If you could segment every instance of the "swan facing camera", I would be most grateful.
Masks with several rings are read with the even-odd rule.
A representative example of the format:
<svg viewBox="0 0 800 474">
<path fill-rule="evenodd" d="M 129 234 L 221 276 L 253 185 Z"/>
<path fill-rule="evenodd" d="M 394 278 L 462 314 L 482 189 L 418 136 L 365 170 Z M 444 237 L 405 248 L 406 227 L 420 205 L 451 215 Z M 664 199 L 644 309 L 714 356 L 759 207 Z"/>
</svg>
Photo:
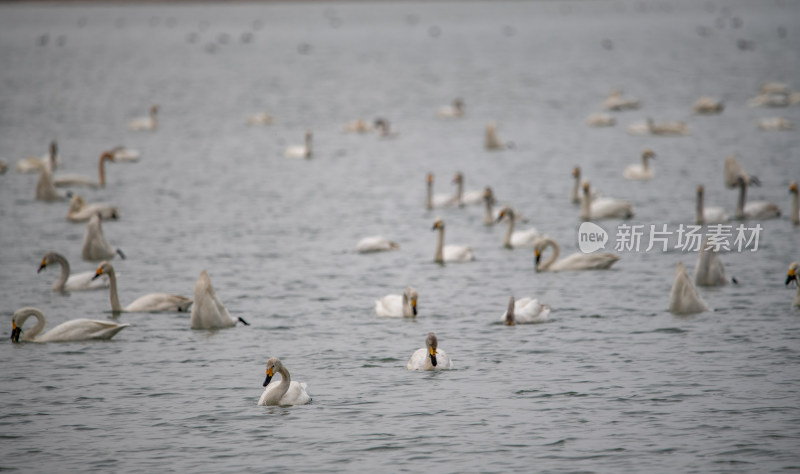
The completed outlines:
<svg viewBox="0 0 800 474">
<path fill-rule="evenodd" d="M 578 244 L 580 251 L 587 254 L 592 253 L 600 249 L 604 249 L 609 237 L 607 232 L 600 226 L 592 222 L 587 221 L 581 224 L 578 230 Z"/>
</svg>

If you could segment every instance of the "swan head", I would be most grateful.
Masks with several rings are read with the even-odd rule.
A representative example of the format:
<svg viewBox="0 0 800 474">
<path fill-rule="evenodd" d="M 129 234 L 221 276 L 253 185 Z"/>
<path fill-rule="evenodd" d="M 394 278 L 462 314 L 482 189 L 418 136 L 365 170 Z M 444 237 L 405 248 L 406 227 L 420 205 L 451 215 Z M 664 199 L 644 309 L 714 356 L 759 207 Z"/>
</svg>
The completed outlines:
<svg viewBox="0 0 800 474">
<path fill-rule="evenodd" d="M 434 177 L 433 173 L 427 173 L 426 177 L 426 181 L 429 185 L 434 183 Z"/>
<path fill-rule="evenodd" d="M 104 274 L 110 274 L 114 273 L 114 269 L 110 262 L 106 261 L 101 262 L 96 270 L 95 274 L 92 278 L 93 281 L 98 278 Z"/>
<path fill-rule="evenodd" d="M 655 152 L 651 149 L 648 148 L 642 151 L 642 157 L 648 159 L 655 158 L 656 156 Z"/>
<path fill-rule="evenodd" d="M 497 219 L 497 222 L 499 222 L 506 217 L 513 220 L 514 218 L 514 213 L 513 209 L 509 206 L 505 206 L 500 212 Z"/>
<path fill-rule="evenodd" d="M 22 332 L 21 327 L 17 326 L 16 321 L 16 313 L 15 316 L 12 320 L 12 332 L 10 338 L 12 342 L 17 343 L 19 342 L 19 338 Z"/>
<path fill-rule="evenodd" d="M 444 230 L 445 226 L 444 220 L 441 218 L 437 218 L 433 225 L 432 230 L 436 230 L 439 229 Z"/>
<path fill-rule="evenodd" d="M 589 196 L 590 194 L 590 184 L 588 181 L 584 181 L 582 186 L 583 192 L 586 196 Z"/>
<path fill-rule="evenodd" d="M 483 197 L 484 201 L 490 203 L 488 204 L 493 204 L 496 202 L 491 187 L 487 186 L 484 190 Z"/>
<path fill-rule="evenodd" d="M 793 262 L 789 267 L 789 268 L 785 283 L 788 286 L 792 281 L 798 286 L 798 268 L 800 265 L 798 262 Z"/>
<path fill-rule="evenodd" d="M 52 252 L 47 252 L 43 257 L 40 266 L 37 271 L 37 273 L 39 273 L 46 268 L 48 264 L 51 264 L 55 262 L 55 254 Z"/>
<path fill-rule="evenodd" d="M 457 172 L 452 181 L 452 183 L 457 184 L 463 184 L 463 175 L 461 172 Z"/>
<path fill-rule="evenodd" d="M 80 195 L 76 194 L 71 198 L 69 212 L 76 212 L 83 208 L 86 204 L 85 200 Z"/>
<path fill-rule="evenodd" d="M 276 371 L 280 372 L 283 368 L 281 361 L 276 357 L 272 357 L 267 361 L 266 368 L 266 378 L 263 384 L 264 388 L 269 384 Z"/>
<path fill-rule="evenodd" d="M 405 289 L 404 294 L 408 300 L 410 305 L 412 309 L 413 316 L 417 316 L 417 307 L 418 293 L 415 288 L 409 286 Z"/>
<path fill-rule="evenodd" d="M 115 150 L 117 149 L 111 149 L 113 150 L 108 150 L 103 152 L 100 156 L 100 161 L 106 161 L 104 160 L 110 161 L 114 161 L 115 159 Z"/>
<path fill-rule="evenodd" d="M 428 333 L 426 340 L 426 346 L 428 350 L 428 354 L 430 358 L 432 366 L 436 367 L 437 363 L 436 357 L 438 345 L 438 341 L 437 338 L 433 332 Z"/>
<path fill-rule="evenodd" d="M 789 192 L 796 195 L 798 194 L 798 186 L 797 182 L 794 182 L 794 181 L 790 183 Z"/>
<path fill-rule="evenodd" d="M 580 167 L 578 166 L 574 166 L 573 170 L 572 171 L 572 176 L 577 179 L 578 177 L 579 179 L 581 174 Z"/>
<path fill-rule="evenodd" d="M 157 104 L 153 104 L 150 108 L 150 113 L 151 115 L 155 115 L 158 113 L 159 109 L 159 105 Z"/>
</svg>

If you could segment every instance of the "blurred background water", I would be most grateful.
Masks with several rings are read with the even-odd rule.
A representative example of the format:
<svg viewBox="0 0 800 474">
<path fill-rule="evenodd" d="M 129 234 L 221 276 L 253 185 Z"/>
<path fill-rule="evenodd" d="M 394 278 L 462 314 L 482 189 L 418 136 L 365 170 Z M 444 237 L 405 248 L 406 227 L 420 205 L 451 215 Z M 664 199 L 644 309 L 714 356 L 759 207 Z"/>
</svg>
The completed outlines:
<svg viewBox="0 0 800 474">
<path fill-rule="evenodd" d="M 39 306 L 49 318 L 49 327 L 77 317 L 111 318 L 107 291 L 61 294 L 49 290 L 58 268 L 35 273 L 45 251 L 59 251 L 77 272 L 96 268 L 79 257 L 85 225 L 66 222 L 67 204 L 35 201 L 36 176 L 17 174 L 12 167 L 20 157 L 45 154 L 50 140 L 58 140 L 63 171 L 93 175 L 101 151 L 122 144 L 142 151 L 139 164 L 109 163 L 105 189 L 77 191 L 90 201 L 120 206 L 121 220 L 104 223 L 105 237 L 129 257 L 116 261 L 122 305 L 155 290 L 192 296 L 196 276 L 206 268 L 224 304 L 252 325 L 217 331 L 190 330 L 187 314 L 123 314 L 117 319 L 133 325 L 106 343 L 3 344 L 4 381 L 0 387 L 0 469 L 28 472 L 414 471 L 461 472 L 749 472 L 799 469 L 800 320 L 783 282 L 789 262 L 798 259 L 798 231 L 789 221 L 789 181 L 800 179 L 800 134 L 757 131 L 756 119 L 780 115 L 798 122 L 800 108 L 748 108 L 761 83 L 778 80 L 800 89 L 800 3 L 782 1 L 602 1 L 541 2 L 318 2 L 210 4 L 0 4 L 0 154 L 12 168 L 0 180 L 0 311 L 10 333 L 10 315 L 21 306 Z M 425 210 L 425 173 L 434 172 L 436 193 L 453 192 L 452 175 L 463 171 L 467 190 L 492 186 L 499 201 L 511 203 L 570 253 L 577 250 L 578 209 L 568 201 L 574 164 L 604 194 L 633 201 L 637 216 L 627 224 L 692 224 L 696 185 L 705 184 L 707 205 L 735 206 L 737 193 L 722 186 L 723 160 L 732 153 L 763 182 L 748 198 L 774 201 L 784 212 L 782 219 L 763 221 L 758 252 L 725 252 L 722 262 L 740 284 L 699 291 L 715 311 L 679 318 L 667 310 L 675 264 L 682 260 L 692 272 L 696 255 L 690 252 L 619 252 L 620 260 L 609 272 L 534 273 L 532 251 L 502 249 L 503 225 L 484 227 L 481 207 Z M 306 407 L 258 407 L 265 361 L 277 355 L 314 398 Z M 510 296 L 536 296 L 553 307 L 550 323 L 511 327 L 497 324 Z M 404 363 L 431 330 L 454 361 L 455 371 L 436 373 L 407 372 Z M 583 123 L 614 87 L 643 101 L 641 110 L 615 113 L 618 126 L 594 130 Z M 373 301 L 409 285 L 420 290 L 417 320 L 376 318 Z M 447 220 L 446 242 L 472 245 L 476 262 L 440 266 L 433 263 L 435 217 Z M 682 137 L 630 136 L 624 128 L 645 118 L 686 121 L 692 133 Z M 345 122 L 385 116 L 399 135 L 389 139 L 341 133 Z M 648 146 L 657 152 L 654 181 L 632 183 L 620 174 Z M 388 254 L 358 255 L 354 246 L 361 237 L 378 233 L 396 240 L 402 248 Z M 157 132 L 131 132 L 125 125 L 157 102 L 161 107 Z M 283 158 L 284 147 L 301 142 L 306 129 L 314 132 L 314 157 L 306 162 Z M 704 93 L 723 100 L 727 108 L 718 116 L 692 116 L 691 104 Z M 484 151 L 483 128 L 491 120 L 514 150 Z M 460 96 L 467 105 L 463 120 L 436 120 L 434 110 Z M 276 118 L 270 127 L 247 127 L 245 116 L 264 110 Z M 601 223 L 612 234 L 619 221 Z"/>
</svg>

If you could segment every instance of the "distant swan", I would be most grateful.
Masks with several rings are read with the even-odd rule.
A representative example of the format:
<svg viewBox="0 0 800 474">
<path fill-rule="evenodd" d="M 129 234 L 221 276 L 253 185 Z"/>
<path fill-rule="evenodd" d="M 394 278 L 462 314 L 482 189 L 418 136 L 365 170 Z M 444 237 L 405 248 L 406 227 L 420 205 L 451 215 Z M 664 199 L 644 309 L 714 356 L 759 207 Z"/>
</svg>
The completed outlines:
<svg viewBox="0 0 800 474">
<path fill-rule="evenodd" d="M 437 109 L 436 116 L 440 118 L 459 118 L 463 117 L 464 113 L 464 102 L 460 99 L 455 99 L 451 106 L 443 106 Z"/>
<path fill-rule="evenodd" d="M 312 131 L 306 131 L 305 136 L 305 144 L 303 145 L 290 146 L 285 149 L 285 156 L 288 158 L 301 159 L 312 158 Z"/>
<path fill-rule="evenodd" d="M 694 314 L 711 310 L 699 295 L 682 262 L 678 262 L 676 267 L 674 280 L 670 295 L 670 299 L 669 310 L 674 314 Z"/>
<path fill-rule="evenodd" d="M 474 205 L 483 203 L 485 190 L 477 190 L 465 191 L 463 190 L 464 184 L 464 175 L 459 171 L 454 177 L 453 181 L 457 186 L 457 190 L 456 194 L 459 205 Z"/>
<path fill-rule="evenodd" d="M 61 274 L 52 287 L 52 291 L 76 291 L 101 289 L 109 287 L 109 280 L 107 276 L 98 279 L 94 279 L 95 271 L 90 271 L 73 274 L 70 274 L 70 266 L 66 258 L 61 254 L 54 252 L 49 252 L 44 255 L 37 273 L 45 269 L 48 265 L 57 264 L 61 265 Z"/>
<path fill-rule="evenodd" d="M 618 111 L 632 109 L 638 109 L 641 105 L 638 99 L 624 97 L 620 91 L 616 89 L 612 89 L 604 103 L 604 109 Z"/>
<path fill-rule="evenodd" d="M 579 166 L 574 166 L 572 173 L 574 179 L 574 183 L 570 197 L 571 202 L 575 204 L 580 204 L 582 201 L 580 190 L 581 190 L 581 170 Z M 599 193 L 595 190 L 593 190 L 590 197 L 593 201 L 599 197 Z"/>
<path fill-rule="evenodd" d="M 105 161 L 114 161 L 114 153 L 110 151 L 105 151 L 100 156 L 98 166 L 98 180 L 96 181 L 88 177 L 81 175 L 66 175 L 56 176 L 53 180 L 55 187 L 62 187 L 83 186 L 92 188 L 103 187 L 105 186 Z"/>
<path fill-rule="evenodd" d="M 99 215 L 102 220 L 114 219 L 118 219 L 120 214 L 117 207 L 100 204 L 93 204 L 89 205 L 81 196 L 76 194 L 72 197 L 67 214 L 67 220 L 74 223 L 88 221 L 92 215 Z"/>
<path fill-rule="evenodd" d="M 725 223 L 729 221 L 729 216 L 726 210 L 721 207 L 704 207 L 704 186 L 700 185 L 697 188 L 696 213 L 696 224 L 700 225 Z"/>
<path fill-rule="evenodd" d="M 495 123 L 491 122 L 492 123 L 487 124 L 485 130 L 485 134 L 484 145 L 487 150 L 503 150 L 508 147 L 505 143 L 501 142 L 497 135 Z"/>
<path fill-rule="evenodd" d="M 704 241 L 699 252 L 694 273 L 694 281 L 697 286 L 721 286 L 726 285 L 728 281 L 722 261 L 719 259 L 718 252 L 712 248 L 708 248 L 707 242 Z"/>
<path fill-rule="evenodd" d="M 633 217 L 634 213 L 632 204 L 627 201 L 605 197 L 599 197 L 592 200 L 591 188 L 589 182 L 584 182 L 583 187 L 583 198 L 581 204 L 580 218 L 586 221 L 609 218 L 620 218 L 627 219 Z"/>
<path fill-rule="evenodd" d="M 642 164 L 640 165 L 633 164 L 626 167 L 623 173 L 623 177 L 630 180 L 650 180 L 655 176 L 649 165 L 649 160 L 656 156 L 652 149 L 645 149 L 642 153 L 641 158 Z"/>
<path fill-rule="evenodd" d="M 492 188 L 487 186 L 484 190 L 483 200 L 485 204 L 484 219 L 484 225 L 491 226 L 495 224 L 496 220 L 493 210 L 493 206 L 496 202 L 492 189 Z"/>
<path fill-rule="evenodd" d="M 378 133 L 379 137 L 384 138 L 391 138 L 396 137 L 400 133 L 395 131 L 391 130 L 391 126 L 390 122 L 386 119 L 382 118 L 376 118 L 374 121 L 374 125 Z"/>
<path fill-rule="evenodd" d="M 248 116 L 244 122 L 248 125 L 254 126 L 271 125 L 273 122 L 273 117 L 265 112 L 260 112 Z"/>
<path fill-rule="evenodd" d="M 33 157 L 24 158 L 16 163 L 16 171 L 20 173 L 34 173 L 38 172 L 43 168 L 47 168 L 50 172 L 55 171 L 58 161 L 58 147 L 56 142 L 52 141 L 49 146 L 49 153 L 41 158 Z"/>
<path fill-rule="evenodd" d="M 360 118 L 353 121 L 346 123 L 343 128 L 343 132 L 348 133 L 366 133 L 374 131 L 372 127 L 368 122 Z"/>
<path fill-rule="evenodd" d="M 124 308 L 120 305 L 118 296 L 115 271 L 110 262 L 104 261 L 97 267 L 95 278 L 100 278 L 103 274 L 108 275 L 110 282 L 110 300 L 113 313 L 114 312 L 188 312 L 193 302 L 191 299 L 178 295 L 162 293 L 151 293 L 140 297 Z"/>
<path fill-rule="evenodd" d="M 52 202 L 66 200 L 68 197 L 60 193 L 55 187 L 52 180 L 52 176 L 50 170 L 45 167 L 42 167 L 39 172 L 39 176 L 37 181 L 35 195 L 36 200 L 47 202 Z"/>
<path fill-rule="evenodd" d="M 760 180 L 755 176 L 751 176 L 745 172 L 743 168 L 734 156 L 730 156 L 726 158 L 724 165 L 724 183 L 726 187 L 731 189 L 736 188 L 739 184 L 739 178 L 742 177 L 748 185 L 760 185 Z"/>
<path fill-rule="evenodd" d="M 128 129 L 136 131 L 153 131 L 157 129 L 158 125 L 157 115 L 159 110 L 159 105 L 152 105 L 149 110 L 149 116 L 131 120 L 128 124 Z"/>
<path fill-rule="evenodd" d="M 595 127 L 610 127 L 616 125 L 616 119 L 612 115 L 604 113 L 593 113 L 587 117 L 585 122 L 588 126 Z"/>
<path fill-rule="evenodd" d="M 560 248 L 556 242 L 550 237 L 544 237 L 538 240 L 534 247 L 535 263 L 535 268 L 537 272 L 544 271 L 549 271 L 553 272 L 564 271 L 601 270 L 610 268 L 620 258 L 615 255 L 608 253 L 592 253 L 588 254 L 580 253 L 575 253 L 557 261 L 560 254 Z M 547 247 L 553 247 L 553 252 L 550 258 L 542 262 L 541 257 Z"/>
<path fill-rule="evenodd" d="M 800 268 L 800 264 L 797 262 L 793 262 L 790 266 L 788 272 L 785 283 L 786 286 L 789 286 L 793 281 L 797 289 L 797 291 L 794 298 L 792 303 L 792 307 L 800 307 L 800 283 L 798 283 L 798 271 Z"/>
<path fill-rule="evenodd" d="M 117 146 L 110 150 L 113 155 L 113 162 L 138 162 L 141 157 L 141 153 L 137 150 L 128 148 L 123 146 Z"/>
<path fill-rule="evenodd" d="M 452 369 L 452 361 L 444 350 L 438 349 L 438 342 L 437 338 L 433 332 L 427 334 L 426 343 L 426 348 L 420 348 L 414 352 L 408 361 L 407 366 L 407 370 L 422 370 L 426 371 L 443 370 L 447 370 Z"/>
<path fill-rule="evenodd" d="M 789 120 L 785 118 L 781 117 L 774 117 L 772 118 L 765 118 L 758 120 L 757 125 L 757 129 L 768 131 L 775 130 L 779 131 L 784 130 L 795 130 L 795 124 Z"/>
<path fill-rule="evenodd" d="M 740 220 L 745 219 L 763 219 L 776 218 L 780 216 L 780 208 L 775 204 L 765 201 L 756 201 L 745 204 L 748 184 L 743 176 L 739 176 L 738 180 L 739 184 L 739 195 L 735 214 L 735 218 Z"/>
<path fill-rule="evenodd" d="M 12 318 L 12 331 L 11 338 L 12 342 L 26 341 L 33 342 L 65 342 L 95 340 L 108 340 L 130 324 L 120 324 L 108 321 L 84 319 L 73 319 L 60 324 L 41 336 L 37 337 L 44 329 L 46 325 L 46 319 L 42 311 L 33 307 L 25 307 L 16 310 Z M 22 328 L 29 316 L 34 316 L 37 320 L 37 324 L 31 329 L 23 333 Z"/>
<path fill-rule="evenodd" d="M 524 247 L 534 247 L 536 242 L 543 236 L 534 228 L 518 231 L 514 231 L 516 218 L 514 210 L 511 207 L 507 206 L 501 210 L 497 220 L 499 222 L 505 218 L 509 221 L 503 242 L 503 246 L 510 249 Z"/>
<path fill-rule="evenodd" d="M 791 182 L 789 190 L 792 195 L 792 204 L 790 218 L 791 222 L 795 225 L 800 225 L 800 204 L 798 196 L 798 186 L 797 182 Z"/>
<path fill-rule="evenodd" d="M 417 290 L 411 287 L 407 287 L 404 291 L 402 295 L 394 294 L 385 295 L 379 300 L 375 301 L 375 307 L 376 315 L 382 317 L 417 317 L 417 308 L 418 294 Z"/>
<path fill-rule="evenodd" d="M 381 236 L 372 236 L 363 238 L 357 243 L 356 247 L 357 253 L 371 253 L 375 252 L 395 250 L 399 248 L 399 245 L 395 242 Z"/>
<path fill-rule="evenodd" d="M 549 305 L 542 305 L 538 299 L 534 299 L 527 297 L 516 300 L 511 295 L 507 310 L 502 314 L 501 319 L 506 325 L 524 324 L 531 323 L 540 323 L 545 322 L 549 319 L 549 315 L 551 310 Z"/>
<path fill-rule="evenodd" d="M 721 113 L 724 109 L 724 104 L 720 101 L 711 97 L 706 96 L 702 96 L 695 101 L 695 102 L 692 106 L 692 110 L 695 114 L 706 115 L 712 115 Z"/>
<path fill-rule="evenodd" d="M 433 194 L 434 175 L 432 173 L 428 173 L 426 177 L 426 182 L 427 186 L 426 191 L 426 208 L 430 210 L 430 209 L 449 206 L 454 206 L 458 204 L 458 195 Z"/>
<path fill-rule="evenodd" d="M 438 230 L 436 249 L 434 259 L 435 263 L 456 262 L 464 262 L 474 260 L 473 252 L 471 247 L 455 245 L 450 245 L 444 246 L 444 235 L 445 225 L 443 219 L 439 218 L 434 222 L 432 230 Z"/>
<path fill-rule="evenodd" d="M 104 236 L 99 215 L 96 214 L 91 216 L 87 223 L 87 227 L 82 246 L 82 259 L 92 261 L 111 260 L 118 253 L 123 260 L 125 256 L 121 250 L 112 248 Z"/>
<path fill-rule="evenodd" d="M 203 269 L 194 286 L 194 298 L 191 309 L 191 329 L 213 329 L 233 327 L 240 321 L 246 325 L 250 325 L 244 319 L 232 317 L 221 301 L 217 296 L 207 271 Z"/>
<path fill-rule="evenodd" d="M 266 378 L 263 384 L 265 388 L 258 402 L 259 406 L 292 405 L 302 405 L 310 403 L 312 399 L 306 391 L 307 384 L 303 382 L 292 382 L 289 372 L 278 358 L 273 357 L 268 360 L 266 368 Z M 273 376 L 276 371 L 281 374 L 282 380 L 278 383 L 270 384 Z"/>
<path fill-rule="evenodd" d="M 670 136 L 685 135 L 689 133 L 689 128 L 683 121 L 655 123 L 652 118 L 648 118 L 643 122 L 635 122 L 629 125 L 627 129 L 628 133 L 635 135 L 653 135 Z"/>
</svg>

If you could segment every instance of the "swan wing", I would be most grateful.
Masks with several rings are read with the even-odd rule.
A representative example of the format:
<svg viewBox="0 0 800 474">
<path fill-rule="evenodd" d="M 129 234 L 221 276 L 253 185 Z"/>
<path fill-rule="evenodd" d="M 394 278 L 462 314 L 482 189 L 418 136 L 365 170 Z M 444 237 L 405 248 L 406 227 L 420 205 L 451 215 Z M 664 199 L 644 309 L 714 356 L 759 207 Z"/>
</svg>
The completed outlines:
<svg viewBox="0 0 800 474">
<path fill-rule="evenodd" d="M 365 237 L 358 242 L 356 248 L 357 252 L 362 253 L 366 253 L 393 250 L 399 248 L 398 244 L 382 236 L 373 236 L 371 237 Z"/>
<path fill-rule="evenodd" d="M 550 311 L 550 307 L 546 305 L 542 305 L 538 299 L 526 297 L 515 301 L 515 321 L 517 324 L 526 323 L 538 323 L 547 321 Z"/>
<path fill-rule="evenodd" d="M 470 261 L 474 260 L 474 255 L 471 247 L 454 245 L 447 245 L 443 247 L 443 257 L 445 261 L 456 262 L 461 262 Z"/>
<path fill-rule="evenodd" d="M 402 296 L 403 295 L 391 294 L 383 297 L 375 302 L 375 310 L 377 316 L 386 317 L 403 317 Z"/>
<path fill-rule="evenodd" d="M 462 204 L 467 205 L 475 205 L 484 204 L 484 190 L 472 190 L 467 192 L 463 193 L 462 198 Z"/>
<path fill-rule="evenodd" d="M 633 208 L 630 202 L 617 199 L 600 197 L 590 202 L 591 210 L 591 216 L 593 219 L 598 218 L 628 218 L 633 216 Z"/>
<path fill-rule="evenodd" d="M 591 254 L 575 253 L 553 263 L 549 270 L 554 271 L 587 270 L 597 270 L 610 268 L 620 257 L 607 253 L 595 253 Z"/>
<path fill-rule="evenodd" d="M 703 217 L 706 224 L 714 224 L 727 222 L 729 220 L 729 216 L 727 212 L 724 208 L 720 207 L 705 207 L 703 210 Z"/>
<path fill-rule="evenodd" d="M 780 216 L 780 208 L 775 204 L 764 201 L 755 201 L 746 204 L 743 211 L 745 216 L 749 218 L 762 219 L 776 218 Z"/>
<path fill-rule="evenodd" d="M 426 348 L 421 348 L 416 350 L 409 359 L 407 365 L 407 370 L 430 370 L 426 368 L 426 361 L 430 361 L 429 360 Z"/>
<path fill-rule="evenodd" d="M 35 339 L 36 342 L 62 342 L 92 340 L 106 340 L 110 339 L 117 333 L 130 324 L 120 324 L 109 321 L 94 320 L 86 319 L 74 319 L 61 324 L 49 331 L 45 334 Z"/>
<path fill-rule="evenodd" d="M 303 382 L 292 381 L 287 391 L 280 400 L 279 405 L 304 405 L 312 401 L 306 390 L 307 384 Z"/>
<path fill-rule="evenodd" d="M 187 312 L 193 303 L 191 299 L 178 295 L 162 293 L 152 293 L 143 296 L 137 299 L 126 307 L 123 311 L 130 312 Z"/>
<path fill-rule="evenodd" d="M 110 281 L 107 274 L 103 274 L 99 277 L 95 279 L 96 271 L 89 271 L 87 272 L 83 272 L 71 274 L 65 283 L 64 290 L 69 291 L 77 291 L 92 290 L 108 288 L 110 285 Z"/>
<path fill-rule="evenodd" d="M 100 183 L 82 175 L 70 174 L 68 175 L 62 175 L 53 178 L 53 184 L 57 187 L 81 187 L 98 188 Z"/>
<path fill-rule="evenodd" d="M 536 243 L 542 236 L 535 228 L 525 230 L 515 231 L 511 236 L 510 242 L 513 248 L 520 247 L 534 247 Z"/>
</svg>

